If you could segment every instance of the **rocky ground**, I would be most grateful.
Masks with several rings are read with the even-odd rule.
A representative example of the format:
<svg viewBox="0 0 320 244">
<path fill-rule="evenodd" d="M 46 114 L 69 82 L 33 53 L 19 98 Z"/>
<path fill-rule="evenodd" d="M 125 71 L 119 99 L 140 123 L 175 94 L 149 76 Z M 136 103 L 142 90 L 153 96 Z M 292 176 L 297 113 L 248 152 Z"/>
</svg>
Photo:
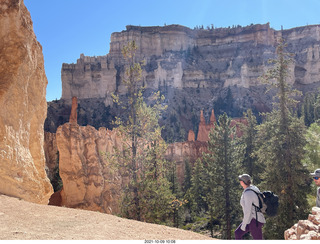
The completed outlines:
<svg viewBox="0 0 320 244">
<path fill-rule="evenodd" d="M 121 218 L 111 215 L 96 212 L 45 205 L 41 205 L 10 197 L 4 195 L 0 195 L 0 240 L 212 240 L 211 238 L 193 232 L 165 226 L 145 223 Z"/>
</svg>

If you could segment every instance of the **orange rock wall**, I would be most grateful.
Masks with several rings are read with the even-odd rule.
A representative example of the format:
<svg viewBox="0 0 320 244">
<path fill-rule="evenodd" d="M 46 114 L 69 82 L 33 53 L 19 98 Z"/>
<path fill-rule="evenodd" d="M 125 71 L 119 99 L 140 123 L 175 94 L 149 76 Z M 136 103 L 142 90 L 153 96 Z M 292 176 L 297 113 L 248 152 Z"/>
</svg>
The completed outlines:
<svg viewBox="0 0 320 244">
<path fill-rule="evenodd" d="M 0 109 L 0 194 L 18 197 L 31 202 L 46 204 L 53 191 L 52 187 L 45 171 L 44 138 L 44 123 L 47 113 L 46 92 L 47 80 L 44 68 L 44 60 L 41 46 L 37 40 L 33 30 L 33 24 L 29 13 L 22 0 L 1 0 L 0 7 Z"/>
<path fill-rule="evenodd" d="M 63 189 L 61 193 L 62 206 L 85 209 L 113 214 L 119 213 L 119 199 L 121 199 L 122 189 L 123 185 L 126 184 L 126 177 L 121 176 L 118 169 L 115 169 L 108 161 L 106 155 L 102 152 L 114 154 L 114 146 L 121 150 L 122 144 L 122 140 L 117 134 L 116 130 L 110 131 L 104 128 L 97 130 L 91 126 L 82 126 L 72 123 L 66 123 L 58 128 L 56 135 L 57 144 L 59 152 L 59 168 L 60 176 L 63 182 Z"/>
</svg>

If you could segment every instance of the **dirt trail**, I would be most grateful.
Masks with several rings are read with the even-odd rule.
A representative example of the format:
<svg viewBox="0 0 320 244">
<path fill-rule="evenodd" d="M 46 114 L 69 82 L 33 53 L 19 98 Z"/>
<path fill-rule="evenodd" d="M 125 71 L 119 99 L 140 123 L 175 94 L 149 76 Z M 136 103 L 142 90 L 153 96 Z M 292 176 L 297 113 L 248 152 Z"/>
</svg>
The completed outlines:
<svg viewBox="0 0 320 244">
<path fill-rule="evenodd" d="M 45 205 L 36 204 L 3 195 L 0 195 L 0 240 L 214 240 L 209 237 L 192 232 L 160 225 L 151 224 L 125 219 L 110 215 L 97 212 Z"/>
</svg>

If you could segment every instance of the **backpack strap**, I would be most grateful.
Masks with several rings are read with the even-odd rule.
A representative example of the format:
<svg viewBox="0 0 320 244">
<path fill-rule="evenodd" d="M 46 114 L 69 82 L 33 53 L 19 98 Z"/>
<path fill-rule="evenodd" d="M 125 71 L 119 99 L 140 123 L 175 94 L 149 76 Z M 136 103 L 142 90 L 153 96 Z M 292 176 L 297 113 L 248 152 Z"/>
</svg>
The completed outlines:
<svg viewBox="0 0 320 244">
<path fill-rule="evenodd" d="M 245 192 L 251 190 L 249 191 L 253 191 L 257 196 L 259 202 L 259 206 L 256 206 L 256 205 L 252 203 L 253 206 L 257 209 L 258 209 L 259 212 L 261 212 L 262 204 L 262 202 L 259 196 L 259 193 L 258 193 L 252 189 L 246 189 Z"/>
</svg>

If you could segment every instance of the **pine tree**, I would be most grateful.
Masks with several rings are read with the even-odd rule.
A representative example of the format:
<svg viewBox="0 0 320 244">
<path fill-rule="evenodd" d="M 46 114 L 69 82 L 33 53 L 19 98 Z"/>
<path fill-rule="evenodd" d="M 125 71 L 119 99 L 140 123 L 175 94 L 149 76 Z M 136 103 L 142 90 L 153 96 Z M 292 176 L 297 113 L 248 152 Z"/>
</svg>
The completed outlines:
<svg viewBox="0 0 320 244">
<path fill-rule="evenodd" d="M 121 169 L 123 175 L 129 176 L 129 182 L 124 191 L 122 202 L 122 213 L 124 217 L 151 222 L 163 223 L 170 213 L 170 203 L 174 198 L 170 191 L 170 185 L 167 179 L 167 173 L 168 163 L 163 157 L 166 150 L 166 145 L 161 136 L 162 127 L 158 123 L 161 113 L 166 107 L 162 106 L 163 97 L 160 97 L 159 92 L 154 94 L 151 106 L 147 105 L 144 100 L 142 93 L 144 87 L 141 87 L 141 75 L 143 62 L 137 62 L 135 56 L 137 48 L 134 40 L 122 49 L 122 53 L 126 61 L 127 67 L 125 71 L 125 76 L 122 81 L 127 89 L 127 100 L 121 101 L 119 96 L 113 94 L 114 102 L 127 110 L 129 115 L 128 120 L 124 122 L 119 117 L 114 124 L 118 125 L 118 130 L 123 138 L 122 151 L 116 150 L 116 154 L 113 155 L 113 159 Z"/>
<path fill-rule="evenodd" d="M 303 161 L 307 166 L 310 172 L 312 171 L 320 165 L 320 125 L 317 123 L 312 123 L 308 129 L 307 128 L 306 138 L 306 142 L 307 140 L 305 147 L 306 153 Z"/>
<path fill-rule="evenodd" d="M 168 169 L 173 164 L 162 158 L 166 151 L 166 144 L 161 137 L 161 128 L 158 124 L 158 112 L 160 108 L 156 108 L 161 104 L 157 104 L 152 107 L 148 106 L 144 103 L 141 104 L 142 108 L 138 110 L 139 125 L 140 125 L 142 129 L 138 143 L 139 152 L 138 159 L 141 163 L 141 167 L 139 170 L 139 176 L 138 189 L 141 205 L 141 217 L 143 221 L 157 223 L 165 223 L 170 214 L 170 203 L 174 200 L 174 196 L 170 190 L 170 184 L 167 178 L 168 173 Z"/>
<path fill-rule="evenodd" d="M 303 106 L 303 113 L 304 119 L 306 126 L 310 126 L 314 121 L 314 109 L 315 99 L 315 94 L 311 93 L 312 94 L 308 94 L 304 97 Z"/>
<path fill-rule="evenodd" d="M 305 127 L 302 119 L 298 119 L 291 110 L 297 103 L 289 96 L 296 93 L 291 87 L 287 81 L 288 73 L 288 64 L 292 61 L 291 55 L 285 52 L 285 43 L 281 40 L 277 48 L 278 59 L 272 61 L 274 65 L 263 77 L 277 92 L 277 100 L 273 108 L 272 112 L 265 114 L 265 121 L 258 127 L 259 145 L 257 152 L 259 163 L 265 165 L 265 173 L 263 176 L 262 186 L 271 190 L 279 195 L 279 213 L 276 217 L 268 219 L 265 228 L 265 238 L 282 239 L 284 231 L 292 226 L 297 220 L 305 218 L 308 211 L 307 194 L 309 190 L 308 172 L 302 162 L 304 153 L 305 137 Z"/>
<path fill-rule="evenodd" d="M 199 215 L 202 211 L 203 212 L 207 211 L 208 207 L 205 201 L 206 191 L 205 193 L 204 185 L 205 179 L 206 177 L 203 165 L 203 162 L 199 159 L 198 158 L 194 166 L 191 181 L 191 187 L 187 193 L 186 192 L 188 202 L 191 204 L 192 211 L 191 212 L 191 216 L 195 215 Z"/>
<path fill-rule="evenodd" d="M 219 125 L 216 125 L 215 129 L 210 132 L 209 137 L 209 143 L 208 148 L 210 153 L 204 154 L 203 158 L 205 173 L 207 175 L 205 183 L 206 197 L 205 199 L 208 206 L 209 212 L 212 220 L 216 218 L 220 220 L 222 227 L 222 239 L 231 239 L 232 234 L 232 230 L 235 226 L 236 222 L 236 216 L 239 216 L 239 205 L 240 190 L 238 178 L 239 172 L 239 163 L 241 159 L 241 155 L 238 147 L 236 134 L 235 133 L 235 127 L 230 127 L 231 120 L 225 113 L 218 118 Z"/>
<path fill-rule="evenodd" d="M 305 124 L 306 126 L 310 126 L 313 123 L 317 121 L 320 117 L 320 100 L 319 91 L 315 92 L 313 92 L 306 94 L 300 107 L 300 114 L 303 115 Z"/>
<path fill-rule="evenodd" d="M 169 168 L 170 173 L 169 175 L 170 189 L 174 197 L 174 198 L 171 202 L 171 211 L 172 209 L 171 215 L 173 223 L 173 226 L 178 228 L 183 222 L 183 212 L 185 205 L 187 202 L 184 198 L 184 194 L 181 189 L 181 185 L 178 180 L 176 163 L 172 163 L 170 169 Z"/>
<path fill-rule="evenodd" d="M 245 172 L 251 176 L 254 180 L 254 182 L 256 185 L 260 183 L 261 179 L 260 180 L 260 175 L 263 170 L 263 166 L 260 164 L 258 164 L 258 161 L 254 153 L 256 149 L 257 145 L 257 121 L 251 109 L 250 109 L 245 113 L 244 114 L 244 119 L 246 123 L 240 123 L 240 129 L 243 134 L 242 135 L 239 139 L 244 148 L 244 156 L 243 160 L 242 165 L 243 172 Z"/>
</svg>

